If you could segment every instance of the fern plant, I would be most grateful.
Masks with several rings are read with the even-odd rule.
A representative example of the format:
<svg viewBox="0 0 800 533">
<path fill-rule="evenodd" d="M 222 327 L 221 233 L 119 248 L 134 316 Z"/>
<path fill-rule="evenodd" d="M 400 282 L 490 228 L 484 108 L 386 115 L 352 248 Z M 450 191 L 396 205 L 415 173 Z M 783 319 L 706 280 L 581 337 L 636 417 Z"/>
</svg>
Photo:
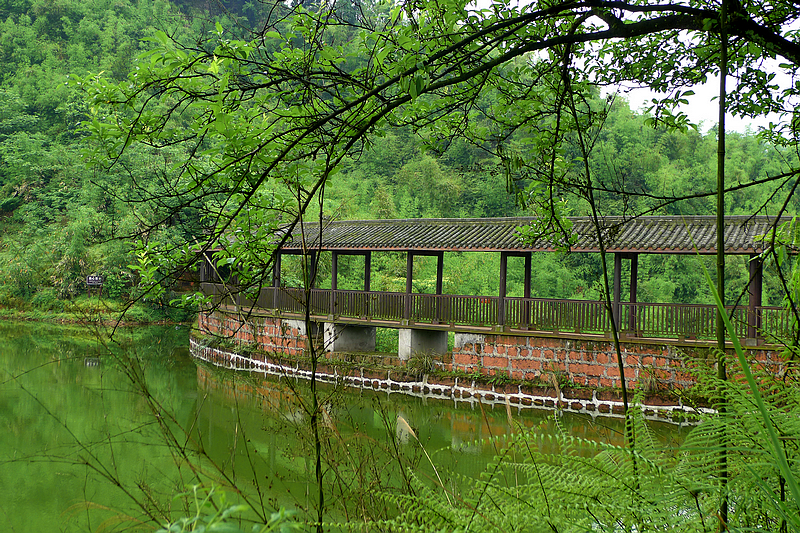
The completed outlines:
<svg viewBox="0 0 800 533">
<path fill-rule="evenodd" d="M 562 432 L 546 435 L 531 431 L 516 431 L 478 479 L 461 479 L 457 490 L 439 481 L 433 485 L 412 474 L 413 495 L 383 495 L 399 510 L 396 518 L 375 523 L 378 529 L 392 531 L 570 532 L 574 531 L 611 532 L 677 531 L 684 532 L 757 531 L 800 532 L 800 392 L 790 366 L 780 378 L 752 368 L 717 294 L 713 293 L 736 355 L 725 362 L 734 378 L 718 379 L 710 370 L 698 375 L 697 393 L 719 401 L 717 414 L 705 416 L 678 448 L 659 448 L 640 411 L 629 412 L 627 434 L 635 435 L 632 446 L 624 447 L 572 437 Z M 723 501 L 728 503 L 727 523 L 722 523 L 719 513 Z M 725 458 L 725 469 L 719 468 L 721 457 Z"/>
<path fill-rule="evenodd" d="M 700 502 L 690 488 L 676 476 L 674 467 L 680 460 L 674 455 L 664 453 L 656 447 L 655 441 L 640 414 L 634 421 L 641 446 L 638 451 L 570 436 L 563 433 L 541 434 L 531 431 L 517 431 L 479 479 L 460 479 L 461 489 L 450 494 L 444 487 L 432 487 L 418 477 L 413 477 L 416 495 L 385 495 L 400 511 L 395 519 L 382 522 L 379 528 L 394 531 L 477 531 L 483 532 L 624 531 L 668 530 L 703 531 L 702 524 L 713 507 Z"/>
<path fill-rule="evenodd" d="M 797 502 L 792 500 L 788 484 L 798 479 L 798 460 L 800 456 L 800 398 L 795 384 L 777 383 L 773 377 L 759 371 L 754 377 L 759 384 L 758 395 L 763 400 L 764 412 L 759 408 L 756 398 L 748 384 L 740 381 L 721 381 L 710 378 L 702 381 L 700 386 L 715 392 L 726 401 L 726 412 L 707 419 L 691 432 L 681 448 L 682 462 L 676 467 L 686 478 L 711 479 L 715 476 L 720 439 L 723 435 L 726 442 L 729 471 L 728 497 L 730 501 L 729 528 L 756 529 L 775 531 L 800 530 L 800 525 L 796 519 L 798 512 Z M 779 449 L 777 454 L 769 436 L 770 428 L 778 434 Z M 781 469 L 782 458 L 778 455 L 783 456 L 791 473 L 788 477 Z M 729 368 L 736 369 L 732 363 Z"/>
<path fill-rule="evenodd" d="M 728 531 L 799 531 L 797 502 L 790 497 L 787 476 L 782 475 L 769 441 L 765 420 L 755 403 L 753 391 L 744 382 L 721 382 L 709 377 L 699 386 L 723 392 L 728 402 L 726 414 L 709 417 L 696 426 L 679 448 L 660 447 L 639 410 L 630 419 L 636 439 L 635 449 L 570 436 L 562 432 L 543 434 L 528 430 L 504 437 L 506 444 L 478 479 L 461 478 L 454 484 L 457 488 L 410 473 L 414 495 L 384 494 L 385 498 L 399 510 L 396 518 L 375 523 L 376 529 L 389 531 L 560 532 L 584 531 L 625 532 L 661 531 L 710 532 L 721 529 L 717 513 L 721 496 L 717 465 L 721 428 L 725 428 L 729 455 L 729 480 L 726 486 L 730 507 Z M 800 402 L 796 388 L 772 381 L 763 391 L 769 422 L 776 428 L 795 481 L 800 447 Z"/>
</svg>

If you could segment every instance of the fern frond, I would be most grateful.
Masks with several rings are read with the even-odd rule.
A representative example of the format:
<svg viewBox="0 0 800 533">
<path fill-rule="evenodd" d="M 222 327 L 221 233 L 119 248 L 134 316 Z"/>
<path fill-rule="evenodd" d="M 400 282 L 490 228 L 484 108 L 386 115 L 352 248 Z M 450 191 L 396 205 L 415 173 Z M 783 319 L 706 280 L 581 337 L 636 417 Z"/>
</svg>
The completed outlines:
<svg viewBox="0 0 800 533">
<path fill-rule="evenodd" d="M 631 410 L 627 429 L 634 438 L 633 448 L 568 435 L 558 417 L 553 418 L 556 431 L 545 434 L 520 428 L 510 435 L 496 436 L 472 445 L 490 446 L 497 452 L 477 477 L 450 475 L 454 485 L 446 488 L 426 481 L 413 472 L 408 473 L 415 495 L 386 494 L 382 496 L 398 512 L 393 519 L 374 524 L 382 531 L 534 532 L 609 531 L 708 532 L 718 528 L 717 509 L 722 498 L 718 457 L 726 454 L 728 478 L 726 496 L 730 503 L 729 528 L 743 530 L 773 530 L 800 515 L 797 504 L 784 496 L 783 483 L 767 434 L 764 417 L 755 404 L 751 391 L 744 384 L 703 377 L 698 389 L 724 399 L 725 412 L 707 416 L 689 432 L 680 447 L 662 448 L 639 408 Z M 764 396 L 768 406 L 769 422 L 780 437 L 794 479 L 800 474 L 800 390 L 764 378 Z"/>
</svg>

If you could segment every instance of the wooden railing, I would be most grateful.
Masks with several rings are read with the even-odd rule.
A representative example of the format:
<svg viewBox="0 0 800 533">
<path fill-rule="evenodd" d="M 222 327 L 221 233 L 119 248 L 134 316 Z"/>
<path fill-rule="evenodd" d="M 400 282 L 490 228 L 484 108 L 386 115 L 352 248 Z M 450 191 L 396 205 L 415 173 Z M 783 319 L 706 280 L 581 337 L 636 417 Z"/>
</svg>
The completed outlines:
<svg viewBox="0 0 800 533">
<path fill-rule="evenodd" d="M 337 317 L 397 323 L 472 326 L 498 326 L 500 297 L 417 294 L 314 289 L 309 294 L 310 314 L 316 317 Z M 509 297 L 504 299 L 504 326 L 537 331 L 608 334 L 611 330 L 611 317 L 602 301 L 566 300 Z M 631 337 L 658 338 L 711 339 L 715 337 L 715 307 L 710 305 L 643 303 L 620 303 L 617 308 L 619 332 Z M 225 294 L 223 285 L 203 283 L 203 291 L 214 297 L 216 303 L 233 304 L 248 308 L 253 306 L 298 315 L 305 314 L 306 292 L 300 288 L 262 288 L 255 301 L 240 294 Z M 780 307 L 757 307 L 755 318 L 758 337 L 771 336 L 787 338 L 791 335 L 792 323 L 790 314 Z M 739 338 L 747 337 L 748 308 L 744 307 L 727 307 Z"/>
</svg>

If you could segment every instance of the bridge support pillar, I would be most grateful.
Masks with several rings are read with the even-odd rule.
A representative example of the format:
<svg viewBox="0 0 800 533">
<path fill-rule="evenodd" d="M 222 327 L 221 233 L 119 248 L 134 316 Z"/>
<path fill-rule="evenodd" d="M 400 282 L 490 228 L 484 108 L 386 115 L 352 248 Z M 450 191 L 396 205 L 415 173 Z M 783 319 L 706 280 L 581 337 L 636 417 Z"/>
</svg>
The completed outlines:
<svg viewBox="0 0 800 533">
<path fill-rule="evenodd" d="M 325 350 L 331 352 L 374 352 L 376 349 L 376 327 L 370 326 L 345 325 L 330 323 L 325 323 L 324 328 L 324 342 Z"/>
<path fill-rule="evenodd" d="M 399 329 L 399 343 L 398 356 L 401 361 L 405 361 L 411 358 L 414 353 L 433 353 L 441 355 L 447 353 L 447 331 L 440 331 L 416 329 Z"/>
</svg>

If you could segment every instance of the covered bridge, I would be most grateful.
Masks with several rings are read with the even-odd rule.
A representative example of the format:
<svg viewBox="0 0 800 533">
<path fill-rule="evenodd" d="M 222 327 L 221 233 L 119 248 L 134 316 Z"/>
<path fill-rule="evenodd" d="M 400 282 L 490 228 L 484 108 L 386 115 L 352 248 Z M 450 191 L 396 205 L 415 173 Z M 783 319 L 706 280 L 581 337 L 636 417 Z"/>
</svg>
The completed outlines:
<svg viewBox="0 0 800 533">
<path fill-rule="evenodd" d="M 312 289 L 309 302 L 313 315 L 321 321 L 352 325 L 431 329 L 488 328 L 498 332 L 532 331 L 608 334 L 610 319 L 601 301 L 538 299 L 531 294 L 531 253 L 568 249 L 574 253 L 600 252 L 599 234 L 607 253 L 614 256 L 612 317 L 625 337 L 676 338 L 713 338 L 715 308 L 711 305 L 644 303 L 637 301 L 638 263 L 639 254 L 716 254 L 716 217 L 706 216 L 658 216 L 633 218 L 603 217 L 598 230 L 590 217 L 569 218 L 571 226 L 566 232 L 544 231 L 536 238 L 537 219 L 525 217 L 486 219 L 431 219 L 336 221 L 295 225 L 274 262 L 273 287 L 264 288 L 254 305 L 281 313 L 302 313 L 300 290 L 280 286 L 280 255 L 304 253 L 313 257 L 320 253 L 331 253 L 331 289 Z M 789 328 L 788 316 L 779 308 L 762 307 L 762 263 L 759 256 L 770 244 L 764 238 L 776 224 L 790 221 L 766 216 L 733 216 L 725 218 L 725 253 L 750 256 L 747 304 L 728 311 L 737 322 L 740 336 L 755 345 L 766 332 L 784 334 Z M 499 294 L 462 296 L 442 294 L 445 252 L 499 252 Z M 407 252 L 406 293 L 390 293 L 371 291 L 371 253 L 384 251 Z M 343 255 L 364 256 L 363 291 L 338 290 L 338 258 Z M 436 294 L 412 293 L 414 257 L 429 256 L 437 257 Z M 507 297 L 508 257 L 524 257 L 524 296 Z M 622 261 L 630 261 L 630 299 L 621 302 Z M 209 269 L 204 269 L 207 292 L 221 291 Z M 536 228 L 528 240 L 521 237 L 531 227 Z"/>
</svg>

